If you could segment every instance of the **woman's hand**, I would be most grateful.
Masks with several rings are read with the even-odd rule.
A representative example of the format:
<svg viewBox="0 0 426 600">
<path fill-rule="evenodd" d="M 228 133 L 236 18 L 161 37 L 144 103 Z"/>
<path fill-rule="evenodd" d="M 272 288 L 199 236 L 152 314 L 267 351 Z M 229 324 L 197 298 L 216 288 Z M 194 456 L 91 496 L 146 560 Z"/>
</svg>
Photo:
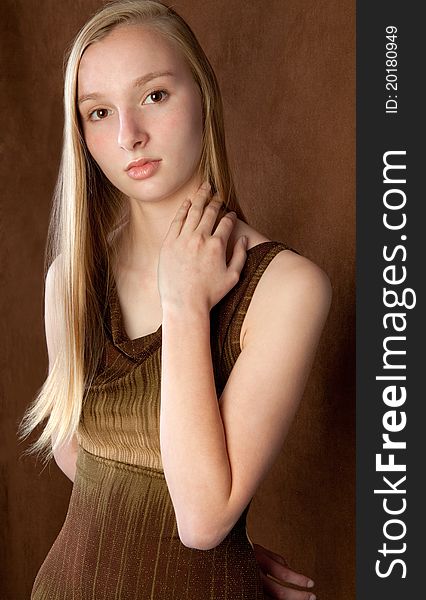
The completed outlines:
<svg viewBox="0 0 426 600">
<path fill-rule="evenodd" d="M 258 544 L 254 543 L 253 545 L 257 562 L 261 572 L 261 576 L 265 597 L 269 600 L 312 600 L 316 598 L 312 591 L 303 590 L 290 587 L 286 587 L 286 584 L 294 585 L 300 588 L 312 588 L 314 584 L 309 578 L 294 571 L 289 567 L 283 557 Z M 283 583 L 281 584 L 268 577 L 268 573 Z"/>
<path fill-rule="evenodd" d="M 160 251 L 158 270 L 158 285 L 162 306 L 185 307 L 192 306 L 196 309 L 209 310 L 220 301 L 238 281 L 246 259 L 246 247 L 243 236 L 235 243 L 228 266 L 226 262 L 226 253 L 228 240 L 236 222 L 236 214 L 232 212 L 221 218 L 213 234 L 212 230 L 222 203 L 216 194 L 210 199 L 211 193 L 209 184 L 205 182 L 198 190 L 191 201 L 187 200 L 182 204 L 171 224 Z"/>
</svg>

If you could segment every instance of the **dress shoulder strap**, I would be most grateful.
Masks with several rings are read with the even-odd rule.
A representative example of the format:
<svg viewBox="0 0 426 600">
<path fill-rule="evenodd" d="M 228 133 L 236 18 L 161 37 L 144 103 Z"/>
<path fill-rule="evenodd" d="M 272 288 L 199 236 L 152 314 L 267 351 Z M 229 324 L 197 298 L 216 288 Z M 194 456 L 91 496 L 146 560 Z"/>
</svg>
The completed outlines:
<svg viewBox="0 0 426 600">
<path fill-rule="evenodd" d="M 267 241 L 252 247 L 247 252 L 247 257 L 238 282 L 211 311 L 211 343 L 213 363 L 215 367 L 215 376 L 217 392 L 221 392 L 241 351 L 240 344 L 240 337 L 242 325 L 256 287 L 262 275 L 273 258 L 280 252 L 284 250 L 290 250 L 300 255 L 297 250 L 280 241 Z"/>
</svg>

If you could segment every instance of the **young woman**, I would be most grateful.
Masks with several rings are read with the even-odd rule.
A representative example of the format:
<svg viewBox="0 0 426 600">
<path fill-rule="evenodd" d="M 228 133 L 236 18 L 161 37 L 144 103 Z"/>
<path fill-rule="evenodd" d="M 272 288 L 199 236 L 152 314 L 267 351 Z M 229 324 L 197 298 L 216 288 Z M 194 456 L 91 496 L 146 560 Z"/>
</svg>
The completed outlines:
<svg viewBox="0 0 426 600">
<path fill-rule="evenodd" d="M 74 483 L 65 523 L 37 575 L 31 595 L 32 600 L 103 599 L 266 599 L 308 600 L 312 593 L 276 584 L 266 573 L 306 588 L 309 579 L 282 566 L 282 558 L 248 540 L 246 517 L 252 498 L 279 453 L 303 393 L 331 301 L 330 279 L 319 267 L 282 242 L 270 240 L 248 224 L 238 203 L 227 159 L 220 92 L 212 68 L 188 25 L 171 9 L 151 0 L 126 0 L 107 4 L 80 30 L 69 52 L 65 77 L 65 119 L 63 152 L 48 240 L 45 315 L 50 375 L 21 423 L 24 436 L 46 419 L 45 428 L 31 449 L 54 459 Z"/>
</svg>

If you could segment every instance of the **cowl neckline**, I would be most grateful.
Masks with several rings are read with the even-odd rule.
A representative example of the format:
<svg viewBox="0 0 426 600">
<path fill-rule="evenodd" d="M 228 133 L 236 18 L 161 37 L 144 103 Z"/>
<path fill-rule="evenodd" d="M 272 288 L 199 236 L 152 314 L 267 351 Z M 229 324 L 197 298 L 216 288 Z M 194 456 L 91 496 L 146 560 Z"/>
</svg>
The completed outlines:
<svg viewBox="0 0 426 600">
<path fill-rule="evenodd" d="M 162 332 L 162 322 L 156 331 L 154 331 L 134 339 L 130 339 L 125 331 L 123 315 L 118 295 L 115 279 L 112 275 L 111 280 L 109 299 L 110 329 L 113 344 L 126 355 L 132 359 L 140 360 L 155 351 L 161 346 Z M 271 246 L 283 243 L 270 240 L 253 246 L 246 251 L 247 257 L 240 278 L 240 282 L 244 271 L 247 273 L 256 262 L 256 257 L 269 245 Z M 217 306 L 239 285 L 238 281 L 235 287 L 230 290 L 226 296 L 220 300 Z"/>
</svg>

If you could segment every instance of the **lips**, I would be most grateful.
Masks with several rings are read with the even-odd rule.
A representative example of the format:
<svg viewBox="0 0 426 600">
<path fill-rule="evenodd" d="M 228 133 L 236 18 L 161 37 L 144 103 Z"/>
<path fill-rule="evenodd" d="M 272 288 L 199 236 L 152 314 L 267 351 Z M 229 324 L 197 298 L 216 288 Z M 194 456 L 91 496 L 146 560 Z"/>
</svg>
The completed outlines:
<svg viewBox="0 0 426 600">
<path fill-rule="evenodd" d="M 152 162 L 156 162 L 162 159 L 150 158 L 141 158 L 130 162 L 127 166 L 125 170 L 126 171 L 127 171 L 133 167 L 140 167 L 147 163 Z"/>
<path fill-rule="evenodd" d="M 134 161 L 130 164 L 126 173 L 127 176 L 134 180 L 143 180 L 148 178 L 154 175 L 158 171 L 160 164 L 161 160 L 153 160 L 139 159 L 138 161 Z"/>
</svg>

